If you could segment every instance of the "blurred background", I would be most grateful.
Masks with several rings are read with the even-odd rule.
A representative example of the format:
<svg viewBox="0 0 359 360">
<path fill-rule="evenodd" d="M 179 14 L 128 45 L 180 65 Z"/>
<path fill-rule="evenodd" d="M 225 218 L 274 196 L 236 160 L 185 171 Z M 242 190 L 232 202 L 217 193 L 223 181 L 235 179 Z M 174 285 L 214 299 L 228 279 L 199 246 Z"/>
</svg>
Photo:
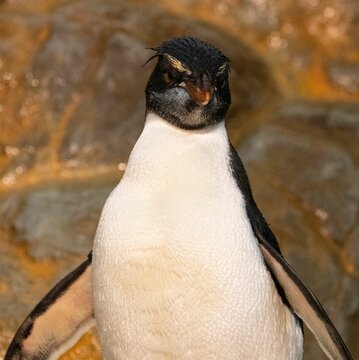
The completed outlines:
<svg viewBox="0 0 359 360">
<path fill-rule="evenodd" d="M 91 247 L 99 215 L 106 197 L 122 175 L 131 149 L 142 129 L 144 118 L 144 88 L 153 63 L 140 67 L 153 54 L 145 47 L 152 47 L 173 36 L 188 34 L 202 38 L 218 46 L 231 60 L 231 84 L 233 103 L 227 121 L 231 139 L 246 165 L 257 202 L 277 235 L 285 256 L 318 296 L 346 341 L 355 358 L 359 358 L 359 6 L 358 0 L 180 0 L 176 1 L 154 0 L 0 0 L 0 357 L 4 356 L 5 349 L 19 324 L 48 289 L 85 258 Z M 62 359 L 99 359 L 99 348 L 94 334 L 88 334 Z M 313 338 L 307 333 L 304 359 L 326 359 Z"/>
</svg>

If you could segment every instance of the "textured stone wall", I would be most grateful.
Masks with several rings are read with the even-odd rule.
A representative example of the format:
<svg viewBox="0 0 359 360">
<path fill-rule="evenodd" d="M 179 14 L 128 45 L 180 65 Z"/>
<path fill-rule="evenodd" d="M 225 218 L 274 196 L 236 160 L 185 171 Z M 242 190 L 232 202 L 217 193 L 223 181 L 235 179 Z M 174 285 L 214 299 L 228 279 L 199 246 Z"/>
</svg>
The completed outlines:
<svg viewBox="0 0 359 360">
<path fill-rule="evenodd" d="M 171 36 L 186 34 L 197 36 L 216 44 L 231 60 L 231 84 L 233 103 L 227 122 L 231 137 L 246 165 L 257 202 L 277 235 L 285 256 L 316 293 L 347 342 L 355 357 L 359 357 L 359 76 L 359 2 L 355 0 L 227 0 L 131 1 L 115 0 L 1 0 L 0 6 L 0 358 L 20 321 L 52 285 L 85 257 L 91 246 L 96 225 L 104 200 L 123 173 L 129 153 L 141 130 L 144 118 L 144 88 L 153 64 L 141 67 L 152 53 L 145 48 L 155 46 Z M 99 359 L 98 343 L 92 334 L 86 336 L 63 359 Z M 305 345 L 305 359 L 326 359 L 309 333 Z"/>
</svg>

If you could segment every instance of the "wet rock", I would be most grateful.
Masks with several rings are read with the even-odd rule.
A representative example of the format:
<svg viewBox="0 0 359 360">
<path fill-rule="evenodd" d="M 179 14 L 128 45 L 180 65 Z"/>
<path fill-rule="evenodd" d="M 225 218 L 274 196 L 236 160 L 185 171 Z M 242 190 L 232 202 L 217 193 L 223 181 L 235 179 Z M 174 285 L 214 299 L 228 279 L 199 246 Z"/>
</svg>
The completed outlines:
<svg viewBox="0 0 359 360">
<path fill-rule="evenodd" d="M 347 235 L 351 231 L 357 220 L 358 212 L 358 191 L 356 179 L 356 168 L 349 154 L 342 149 L 315 136 L 311 139 L 312 122 L 307 128 L 301 123 L 294 133 L 291 127 L 291 121 L 286 121 L 286 130 L 284 126 L 284 120 L 278 124 L 273 115 L 273 123 L 261 126 L 239 148 L 239 152 L 246 165 L 256 201 L 277 237 L 284 255 L 303 280 L 307 283 L 318 297 L 351 348 L 355 350 L 356 346 L 350 334 L 353 330 L 352 323 L 343 307 L 337 308 L 337 303 L 348 296 L 347 289 L 343 289 L 342 280 L 345 276 L 344 268 L 356 271 L 348 264 L 344 264 L 342 258 L 333 252 L 327 241 L 334 240 L 351 244 L 351 250 L 355 253 L 353 246 L 357 246 L 359 238 L 348 242 Z M 306 330 L 304 359 L 326 359 L 312 334 Z M 321 111 L 309 111 L 301 108 L 303 120 L 307 111 L 315 118 Z M 354 193 L 355 197 L 347 196 L 348 191 Z"/>
<path fill-rule="evenodd" d="M 14 222 L 17 240 L 26 241 L 29 246 L 29 252 L 33 258 L 40 259 L 46 257 L 62 257 L 71 254 L 85 255 L 90 251 L 95 232 L 102 207 L 113 186 L 106 185 L 99 187 L 78 185 L 68 185 L 34 190 L 25 195 L 22 208 L 19 211 Z"/>
<path fill-rule="evenodd" d="M 292 101 L 282 105 L 278 110 L 273 117 L 275 122 L 280 124 L 285 127 L 289 127 L 295 131 L 303 132 L 315 138 L 324 139 L 328 142 L 338 145 L 347 151 L 353 158 L 358 165 L 359 163 L 359 148 L 357 145 L 357 140 L 359 136 L 359 108 L 358 103 L 330 103 L 307 101 Z"/>
<path fill-rule="evenodd" d="M 288 192 L 287 189 L 279 187 L 270 177 L 264 176 L 257 172 L 250 169 L 249 174 L 253 191 L 257 204 L 263 213 L 271 228 L 276 235 L 282 251 L 285 257 L 302 278 L 315 292 L 329 311 L 333 306 L 342 275 L 341 265 L 326 246 L 323 238 L 313 221 L 312 215 L 303 208 L 295 193 Z"/>
<path fill-rule="evenodd" d="M 345 59 L 358 59 L 359 53 L 359 35 L 357 18 L 359 11 L 358 2 L 354 0 L 294 1 L 281 0 L 243 1 L 224 0 L 219 2 L 206 0 L 193 1 L 183 0 L 175 2 L 153 0 L 152 3 L 160 3 L 163 7 L 183 16 L 190 14 L 200 19 L 213 24 L 250 44 L 271 62 L 274 71 L 283 88 L 283 93 L 289 95 L 332 99 L 349 98 L 353 95 L 358 96 L 358 90 L 350 93 L 341 91 L 341 85 L 328 81 L 326 59 L 330 59 L 333 64 L 340 63 Z"/>
<path fill-rule="evenodd" d="M 359 221 L 357 220 L 355 225 L 351 230 L 347 239 L 346 243 L 346 247 L 348 254 L 348 255 L 352 262 L 354 267 L 358 270 L 359 268 Z"/>
<path fill-rule="evenodd" d="M 342 88 L 347 91 L 351 93 L 359 91 L 359 65 L 356 63 L 352 64 L 340 63 L 328 66 L 329 70 L 328 71 L 330 79 L 336 87 Z"/>
<path fill-rule="evenodd" d="M 40 18 L 37 21 L 19 16 L 10 17 L 1 12 L 0 19 L 0 117 L 1 121 L 0 130 L 0 176 L 6 177 L 0 180 L 6 184 L 14 183 L 16 179 L 22 176 L 24 172 L 34 164 L 34 155 L 35 149 L 32 145 L 38 145 L 42 140 L 42 131 L 38 128 L 36 133 L 28 131 L 34 126 L 32 124 L 33 120 L 29 121 L 28 115 L 33 111 L 33 100 L 25 94 L 25 79 L 27 68 L 31 62 L 32 58 L 40 46 L 47 33 L 46 23 Z M 26 106 L 27 114 L 23 113 Z M 28 151 L 30 145 L 32 151 Z"/>
<path fill-rule="evenodd" d="M 86 182 L 75 182 L 71 184 L 62 183 L 52 184 L 44 184 L 40 187 L 19 191 L 0 197 L 0 307 L 2 311 L 0 318 L 0 356 L 4 355 L 5 350 L 15 331 L 37 302 L 63 277 L 85 259 L 91 247 L 100 212 L 107 196 L 114 186 L 113 182 L 95 184 Z M 88 333 L 75 349 L 68 353 L 69 359 L 74 358 L 99 359 L 98 344 L 93 336 Z"/>
<path fill-rule="evenodd" d="M 85 255 L 77 256 L 69 254 L 56 261 L 48 259 L 40 260 L 35 260 L 27 254 L 26 246 L 13 241 L 11 234 L 4 234 L 0 229 L 0 307 L 1 311 L 0 322 L 0 358 L 4 355 L 6 349 L 16 330 L 29 313 L 39 301 L 49 290 L 54 285 L 85 258 Z M 90 342 L 87 347 L 90 348 Z"/>
<path fill-rule="evenodd" d="M 8 197 L 4 196 L 0 198 L 0 231 L 6 231 L 11 230 L 11 227 L 14 220 L 19 207 L 20 200 L 18 195 L 16 194 L 11 194 L 13 195 Z"/>
<path fill-rule="evenodd" d="M 320 230 L 323 236 L 339 242 L 344 241 L 346 235 L 357 220 L 359 191 L 356 179 L 357 173 L 351 156 L 345 151 L 339 147 L 325 142 L 325 140 L 317 138 L 311 138 L 309 134 L 301 134 L 273 125 L 264 126 L 256 133 L 245 141 L 241 147 L 241 153 L 250 172 L 260 173 L 269 181 L 291 193 L 300 201 L 303 208 L 314 215 L 320 225 Z"/>
<path fill-rule="evenodd" d="M 139 135 L 144 122 L 145 113 L 144 90 L 149 71 L 141 71 L 141 67 L 145 62 L 149 54 L 145 50 L 145 45 L 128 35 L 121 33 L 115 33 L 108 38 L 104 58 L 98 68 L 91 87 L 83 95 L 83 100 L 77 110 L 65 136 L 61 151 L 60 158 L 68 167 L 81 167 L 97 165 L 115 165 L 120 162 L 126 162 L 133 146 Z"/>
<path fill-rule="evenodd" d="M 84 78 L 86 68 L 91 58 L 91 52 L 93 44 L 97 34 L 96 28 L 91 29 L 84 26 L 81 23 L 68 21 L 60 17 L 55 17 L 51 24 L 51 34 L 33 60 L 30 68 L 26 75 L 26 79 L 29 86 L 26 92 L 28 97 L 38 99 L 37 105 L 41 109 L 42 125 L 49 123 L 54 123 L 58 125 L 65 113 L 66 107 L 74 94 L 81 92 L 81 86 L 85 86 L 86 78 Z M 53 126 L 50 130 L 56 130 Z"/>
<path fill-rule="evenodd" d="M 359 326 L 359 281 L 358 277 L 348 277 L 343 278 L 338 299 L 338 303 L 334 313 L 334 318 L 339 330 L 347 342 L 348 346 L 355 358 L 355 354 L 357 354 L 359 350 L 359 345 L 357 339 L 357 330 Z"/>
<path fill-rule="evenodd" d="M 234 98 L 230 118 L 236 124 L 247 115 L 259 111 L 268 105 L 270 100 L 276 97 L 277 91 L 266 66 L 260 62 L 258 57 L 242 44 L 208 26 L 175 16 L 156 7 L 131 6 L 112 1 L 105 4 L 99 1 L 92 1 L 90 6 L 82 1 L 62 9 L 64 16 L 76 19 L 73 14 L 83 14 L 79 21 L 90 26 L 97 24 L 103 31 L 100 39 L 102 46 L 99 63 L 91 86 L 84 94 L 84 98 L 77 110 L 61 149 L 61 160 L 68 166 L 89 166 L 95 164 L 116 164 L 120 162 L 126 162 L 130 151 L 142 129 L 144 117 L 144 90 L 152 63 L 142 71 L 141 67 L 152 54 L 146 47 L 158 45 L 166 38 L 176 35 L 189 34 L 206 39 L 216 44 L 221 44 L 221 48 L 232 60 Z M 144 27 L 148 30 L 144 32 L 139 30 Z M 156 28 L 150 25 L 156 23 Z M 103 23 L 103 19 L 109 22 Z"/>
<path fill-rule="evenodd" d="M 3 183 L 8 184 L 34 166 L 36 161 L 44 166 L 52 161 L 51 152 L 57 151 L 58 143 L 67 124 L 71 105 L 77 92 L 90 54 L 88 52 L 94 37 L 90 29 L 83 29 L 80 24 L 68 22 L 65 27 L 60 18 L 54 21 L 49 25 L 50 20 L 39 16 L 30 19 L 20 19 L 20 24 L 30 31 L 20 39 L 24 42 L 35 43 L 37 51 L 33 50 L 32 57 L 28 56 L 27 64 L 21 64 L 21 56 L 16 52 L 4 52 L 2 60 L 6 69 L 9 64 L 19 63 L 22 73 L 17 76 L 9 70 L 6 74 L 11 74 L 17 82 L 17 86 L 5 96 L 2 105 L 5 120 L 2 125 L 2 134 L 0 140 L 6 147 L 18 148 L 18 156 L 7 157 L 7 164 L 3 171 Z M 34 26 L 39 35 L 31 31 Z M 21 67 L 26 65 L 26 70 Z"/>
<path fill-rule="evenodd" d="M 40 261 L 32 259 L 27 253 L 27 247 L 14 241 L 14 235 L 11 229 L 17 213 L 14 209 L 20 208 L 20 194 L 16 194 L 14 200 L 10 197 L 1 199 L 2 209 L 7 211 L 1 212 L 0 229 L 0 307 L 1 311 L 0 322 L 0 342 L 4 345 L 0 349 L 0 356 L 3 355 L 5 348 L 16 329 L 36 304 L 61 277 L 81 261 L 84 257 L 74 256 L 70 254 L 54 262 L 52 260 L 46 259 Z"/>
<path fill-rule="evenodd" d="M 233 127 L 250 114 L 261 113 L 279 94 L 267 66 L 252 50 L 232 37 L 208 25 L 180 17 L 153 5 L 138 5 L 125 2 L 92 0 L 70 3 L 62 2 L 50 13 L 16 15 L 24 30 L 19 34 L 22 43 L 35 43 L 18 75 L 7 70 L 7 82 L 16 81 L 17 89 L 10 92 L 1 105 L 8 119 L 4 124 L 0 145 L 18 149 L 18 156 L 8 156 L 5 151 L 0 152 L 0 175 L 4 184 L 13 184 L 32 168 L 48 173 L 63 167 L 69 170 L 85 168 L 89 169 L 94 166 L 116 166 L 120 162 L 125 162 L 132 147 L 143 125 L 144 113 L 144 89 L 152 64 L 144 69 L 140 67 L 152 53 L 145 47 L 156 46 L 169 37 L 184 34 L 198 36 L 216 44 L 232 59 L 232 74 L 233 104 L 230 114 L 230 121 Z M 11 51 L 12 41 L 8 41 L 9 52 L 4 48 L 2 59 L 5 68 L 18 62 L 22 53 Z M 11 32 L 14 22 L 3 24 L 4 32 Z M 31 37 L 25 36 L 28 29 Z M 27 152 L 28 147 L 32 149 L 31 153 Z"/>
<path fill-rule="evenodd" d="M 73 348 L 64 355 L 60 357 L 60 360 L 96 360 L 101 359 L 101 354 L 98 337 L 97 338 L 96 328 L 93 328 L 90 332 L 85 334 L 79 341 L 74 348 Z"/>
</svg>

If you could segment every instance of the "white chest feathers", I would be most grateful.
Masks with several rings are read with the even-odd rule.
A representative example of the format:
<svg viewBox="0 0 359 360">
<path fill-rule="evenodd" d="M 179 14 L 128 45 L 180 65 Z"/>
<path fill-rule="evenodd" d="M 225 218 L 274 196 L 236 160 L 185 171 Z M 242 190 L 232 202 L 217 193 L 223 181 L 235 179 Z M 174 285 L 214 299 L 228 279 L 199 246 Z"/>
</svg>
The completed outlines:
<svg viewBox="0 0 359 360">
<path fill-rule="evenodd" d="M 293 360 L 302 358 L 302 335 L 290 311 L 283 305 L 267 270 L 246 214 L 244 200 L 231 174 L 229 162 L 229 145 L 224 123 L 206 131 L 188 132 L 175 128 L 151 113 L 147 118 L 145 127 L 131 155 L 124 177 L 107 201 L 102 214 L 93 249 L 93 281 L 95 312 L 104 359 L 249 359 Z"/>
</svg>

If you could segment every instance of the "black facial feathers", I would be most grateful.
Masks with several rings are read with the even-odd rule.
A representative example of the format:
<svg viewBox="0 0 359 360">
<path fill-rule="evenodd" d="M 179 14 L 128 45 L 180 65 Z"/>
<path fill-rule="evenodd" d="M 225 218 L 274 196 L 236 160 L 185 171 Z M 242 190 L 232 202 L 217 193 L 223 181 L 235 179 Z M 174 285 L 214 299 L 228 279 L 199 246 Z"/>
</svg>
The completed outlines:
<svg viewBox="0 0 359 360">
<path fill-rule="evenodd" d="M 191 37 L 170 39 L 152 50 L 156 51 L 157 63 L 149 79 L 146 89 L 146 110 L 156 114 L 175 126 L 188 130 L 195 130 L 209 127 L 223 121 L 230 105 L 231 99 L 228 80 L 229 66 L 229 59 L 219 50 L 212 45 L 202 40 Z"/>
</svg>

